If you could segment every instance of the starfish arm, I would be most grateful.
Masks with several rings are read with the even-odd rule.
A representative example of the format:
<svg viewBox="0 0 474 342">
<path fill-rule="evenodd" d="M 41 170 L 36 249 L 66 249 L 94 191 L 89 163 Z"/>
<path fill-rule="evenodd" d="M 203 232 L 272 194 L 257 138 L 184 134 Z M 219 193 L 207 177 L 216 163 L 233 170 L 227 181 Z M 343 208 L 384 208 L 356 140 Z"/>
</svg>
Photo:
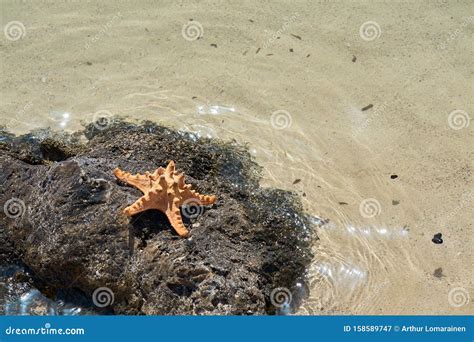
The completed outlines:
<svg viewBox="0 0 474 342">
<path fill-rule="evenodd" d="M 151 189 L 152 185 L 150 174 L 148 173 L 144 175 L 139 174 L 133 175 L 127 172 L 124 172 L 118 168 L 117 167 L 114 171 L 115 176 L 120 180 L 126 182 L 126 183 L 134 186 L 140 190 L 144 193 L 145 193 Z"/>
<path fill-rule="evenodd" d="M 193 199 L 197 200 L 200 204 L 201 205 L 210 205 L 216 202 L 216 196 L 214 195 L 211 196 L 199 194 L 199 193 L 195 191 L 190 189 L 188 187 L 182 190 L 183 203 L 184 202 L 189 199 Z"/>
<path fill-rule="evenodd" d="M 165 173 L 171 176 L 175 171 L 175 165 L 174 161 L 170 161 L 165 170 Z"/>
<path fill-rule="evenodd" d="M 216 196 L 214 195 L 209 196 L 207 195 L 202 195 L 198 193 L 195 194 L 198 196 L 199 200 L 202 204 L 203 205 L 209 205 L 214 204 L 216 200 Z"/>
<path fill-rule="evenodd" d="M 140 198 L 131 205 L 125 208 L 123 211 L 127 216 L 132 216 L 144 211 L 151 209 L 154 209 L 154 207 L 150 202 L 145 196 L 143 196 Z"/>
<path fill-rule="evenodd" d="M 172 226 L 178 234 L 182 237 L 186 237 L 189 233 L 184 224 L 182 220 L 181 214 L 178 206 L 172 204 L 171 208 L 167 209 L 165 213 L 169 220 Z M 173 202 L 176 203 L 176 201 Z"/>
<path fill-rule="evenodd" d="M 159 169 L 158 167 L 152 175 L 152 179 L 154 180 L 157 180 L 160 176 L 164 174 L 165 170 L 163 167 L 159 167 Z"/>
</svg>

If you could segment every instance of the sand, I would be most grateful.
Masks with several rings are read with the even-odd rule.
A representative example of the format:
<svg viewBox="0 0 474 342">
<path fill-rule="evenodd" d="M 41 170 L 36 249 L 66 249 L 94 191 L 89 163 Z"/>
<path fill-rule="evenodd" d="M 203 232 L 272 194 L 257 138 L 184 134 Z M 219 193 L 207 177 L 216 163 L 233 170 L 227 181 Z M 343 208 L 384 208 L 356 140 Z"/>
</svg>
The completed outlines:
<svg viewBox="0 0 474 342">
<path fill-rule="evenodd" d="M 264 166 L 263 184 L 299 191 L 308 213 L 330 221 L 319 233 L 321 239 L 314 245 L 316 256 L 309 273 L 311 296 L 302 308 L 301 314 L 472 314 L 473 266 L 473 149 L 472 56 L 473 10 L 471 1 L 347 2 L 237 2 L 111 1 L 102 3 L 71 1 L 1 1 L 1 22 L 5 35 L 0 39 L 2 68 L 0 123 L 19 133 L 46 126 L 73 131 L 98 118 L 119 115 L 135 119 L 148 119 L 203 135 L 247 143 L 257 162 Z M 434 244 L 431 240 L 435 233 L 443 233 L 443 244 Z"/>
</svg>

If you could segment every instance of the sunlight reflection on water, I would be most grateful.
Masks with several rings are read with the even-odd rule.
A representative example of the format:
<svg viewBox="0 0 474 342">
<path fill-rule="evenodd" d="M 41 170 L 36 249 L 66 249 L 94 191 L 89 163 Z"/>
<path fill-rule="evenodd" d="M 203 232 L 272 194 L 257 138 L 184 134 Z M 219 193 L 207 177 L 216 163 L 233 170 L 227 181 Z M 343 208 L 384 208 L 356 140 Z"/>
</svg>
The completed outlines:
<svg viewBox="0 0 474 342">
<path fill-rule="evenodd" d="M 6 267 L 0 267 L 0 314 L 7 315 L 73 315 L 90 314 L 92 313 L 77 306 L 69 304 L 62 300 L 52 300 L 43 295 L 38 289 L 34 288 L 29 284 L 28 279 L 18 280 L 17 275 L 25 276 L 28 274 L 21 266 L 13 265 Z"/>
</svg>

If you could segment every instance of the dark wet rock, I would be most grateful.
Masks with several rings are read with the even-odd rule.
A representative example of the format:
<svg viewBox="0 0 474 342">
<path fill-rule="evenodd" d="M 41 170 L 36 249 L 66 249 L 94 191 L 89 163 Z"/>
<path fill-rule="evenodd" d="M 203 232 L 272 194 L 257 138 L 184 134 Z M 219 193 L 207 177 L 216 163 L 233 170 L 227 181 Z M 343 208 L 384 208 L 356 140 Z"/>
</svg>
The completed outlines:
<svg viewBox="0 0 474 342">
<path fill-rule="evenodd" d="M 121 314 L 274 314 L 277 308 L 271 305 L 270 294 L 273 289 L 283 287 L 292 290 L 295 306 L 299 301 L 295 287 L 298 282 L 304 282 L 305 270 L 311 259 L 310 245 L 315 238 L 314 225 L 301 211 L 301 205 L 295 194 L 277 189 L 259 188 L 259 169 L 245 148 L 235 143 L 217 142 L 174 131 L 148 122 L 138 125 L 115 120 L 107 129 L 101 130 L 90 124 L 83 133 L 87 139 L 82 145 L 79 133 L 60 136 L 44 131 L 19 137 L 3 134 L 0 140 L 0 203 L 4 209 L 0 216 L 0 256 L 4 261 L 15 256 L 31 270 L 51 299 L 67 292 L 81 293 L 90 302 L 96 289 L 109 288 L 112 294 L 101 312 Z M 175 160 L 178 169 L 185 171 L 187 181 L 200 193 L 217 194 L 218 200 L 213 206 L 204 208 L 198 217 L 185 221 L 190 231 L 190 238 L 183 239 L 176 234 L 163 214 L 157 211 L 148 211 L 130 219 L 122 214 L 122 210 L 141 196 L 140 191 L 116 181 L 112 171 L 116 166 L 134 173 L 152 171 L 169 160 Z"/>
<path fill-rule="evenodd" d="M 12 242 L 7 238 L 7 234 L 5 225 L 1 221 L 0 230 L 0 267 L 9 265 L 15 262 L 18 258 L 18 257 L 15 252 L 15 248 Z M 1 220 L 3 221 L 3 217 L 2 219 Z"/>
<path fill-rule="evenodd" d="M 436 244 L 441 244 L 443 243 L 442 234 L 443 233 L 437 233 L 437 235 L 436 233 L 432 239 L 432 242 Z"/>
</svg>

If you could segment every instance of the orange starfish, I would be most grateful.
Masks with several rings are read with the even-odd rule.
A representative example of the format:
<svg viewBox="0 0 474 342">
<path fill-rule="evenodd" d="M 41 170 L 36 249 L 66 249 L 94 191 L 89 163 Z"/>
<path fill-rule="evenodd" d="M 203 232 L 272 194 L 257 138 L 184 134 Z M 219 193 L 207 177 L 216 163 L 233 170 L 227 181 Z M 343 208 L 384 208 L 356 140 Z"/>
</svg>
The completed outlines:
<svg viewBox="0 0 474 342">
<path fill-rule="evenodd" d="M 209 205 L 215 203 L 217 196 L 213 196 L 202 195 L 191 189 L 191 185 L 184 182 L 184 174 L 175 172 L 175 165 L 174 161 L 170 161 L 166 168 L 160 167 L 153 173 L 146 172 L 145 175 L 140 174 L 132 175 L 117 168 L 114 171 L 115 176 L 120 180 L 132 185 L 142 191 L 144 195 L 131 205 L 125 208 L 123 212 L 128 216 L 132 216 L 138 213 L 151 209 L 157 209 L 165 213 L 173 227 L 179 235 L 183 237 L 187 236 L 188 232 L 183 223 L 179 207 L 186 204 L 193 205 Z"/>
</svg>

